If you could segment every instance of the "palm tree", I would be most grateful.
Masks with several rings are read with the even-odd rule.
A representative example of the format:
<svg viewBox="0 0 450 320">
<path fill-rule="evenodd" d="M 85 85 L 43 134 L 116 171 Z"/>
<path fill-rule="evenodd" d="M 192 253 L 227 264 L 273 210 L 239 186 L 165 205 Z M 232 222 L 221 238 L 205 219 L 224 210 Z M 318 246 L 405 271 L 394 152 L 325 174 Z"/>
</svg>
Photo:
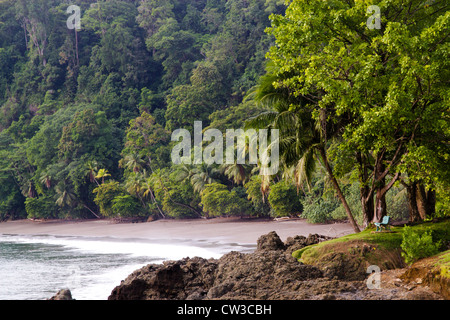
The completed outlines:
<svg viewBox="0 0 450 320">
<path fill-rule="evenodd" d="M 65 207 L 72 208 L 79 204 L 83 206 L 83 207 L 91 212 L 96 218 L 101 218 L 84 203 L 82 201 L 78 201 L 78 200 L 75 194 L 72 189 L 66 182 L 63 182 L 58 184 L 55 188 L 56 193 L 55 198 L 56 199 L 55 203 L 60 207 Z"/>
<path fill-rule="evenodd" d="M 245 184 L 250 178 L 250 174 L 253 167 L 252 165 L 244 164 L 232 163 L 234 164 L 224 164 L 220 166 L 220 171 L 224 174 L 231 180 L 235 183 L 238 184 Z"/>
<path fill-rule="evenodd" d="M 131 175 L 128 176 L 126 181 L 125 183 L 125 187 L 128 193 L 137 197 L 138 197 L 141 202 L 141 203 L 145 208 L 145 203 L 143 198 L 146 191 L 145 184 L 147 177 L 147 175 L 145 171 L 143 174 L 139 173 L 135 173 Z"/>
<path fill-rule="evenodd" d="M 55 203 L 59 206 L 62 207 L 66 206 L 71 207 L 73 207 L 76 201 L 76 197 L 75 195 L 69 186 L 64 182 L 63 183 L 59 183 L 55 188 L 56 194 L 56 199 Z"/>
<path fill-rule="evenodd" d="M 159 172 L 160 171 L 156 172 L 153 172 L 151 176 L 145 179 L 144 183 L 143 184 L 143 196 L 146 197 L 150 196 L 150 198 L 155 206 L 156 206 L 160 214 L 165 219 L 165 215 L 163 211 L 160 207 L 154 193 L 154 185 L 158 188 L 164 188 L 161 181 L 160 177 L 158 176 Z"/>
<path fill-rule="evenodd" d="M 37 196 L 33 181 L 30 179 L 20 186 L 22 194 L 26 197 L 30 198 L 34 198 Z"/>
<path fill-rule="evenodd" d="M 191 165 L 181 164 L 179 165 L 177 165 L 175 171 L 177 174 L 176 180 L 182 182 L 180 181 L 189 180 L 189 182 L 191 178 L 194 173 L 193 168 Z"/>
<path fill-rule="evenodd" d="M 92 183 L 95 182 L 99 187 L 99 184 L 97 180 L 96 179 L 96 172 L 98 169 L 98 164 L 95 160 L 93 161 L 88 161 L 86 164 L 86 176 L 90 179 L 88 180 Z"/>
<path fill-rule="evenodd" d="M 220 171 L 213 165 L 202 164 L 195 167 L 192 171 L 192 176 L 190 177 L 190 181 L 192 185 L 195 192 L 202 194 L 207 185 L 219 181 L 216 179 Z"/>
<path fill-rule="evenodd" d="M 100 179 L 101 177 L 102 181 L 102 185 L 104 182 L 105 177 L 107 177 L 111 176 L 108 172 L 108 170 L 104 169 L 100 169 L 95 177 L 96 179 Z"/>
<path fill-rule="evenodd" d="M 43 172 L 40 176 L 40 182 L 43 184 L 49 189 L 51 188 L 51 182 L 52 178 L 47 172 Z"/>
<path fill-rule="evenodd" d="M 360 232 L 359 228 L 331 167 L 327 157 L 326 148 L 327 141 L 337 136 L 340 128 L 339 123 L 333 125 L 326 122 L 326 109 L 320 109 L 320 120 L 316 121 L 312 116 L 313 108 L 310 103 L 310 99 L 302 96 L 294 96 L 287 87 L 275 88 L 274 83 L 281 83 L 282 77 L 275 73 L 270 73 L 262 77 L 260 85 L 254 88 L 248 97 L 253 99 L 259 104 L 272 107 L 272 111 L 265 112 L 260 115 L 250 119 L 246 123 L 247 128 L 272 128 L 280 130 L 280 156 L 286 167 L 295 166 L 295 180 L 297 187 L 302 186 L 304 182 L 309 183 L 318 160 L 322 162 L 344 208 L 355 232 Z"/>
<path fill-rule="evenodd" d="M 143 168 L 145 162 L 139 154 L 135 152 L 134 152 L 130 154 L 127 154 L 124 158 L 119 161 L 119 167 L 124 167 L 135 173 L 140 172 Z"/>
</svg>

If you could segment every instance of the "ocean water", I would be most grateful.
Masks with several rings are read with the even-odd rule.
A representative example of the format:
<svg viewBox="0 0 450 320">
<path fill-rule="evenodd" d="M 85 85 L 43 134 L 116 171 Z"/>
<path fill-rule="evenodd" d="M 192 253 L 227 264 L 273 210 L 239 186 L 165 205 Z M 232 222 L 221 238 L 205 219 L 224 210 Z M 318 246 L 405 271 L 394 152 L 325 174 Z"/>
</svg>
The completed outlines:
<svg viewBox="0 0 450 320">
<path fill-rule="evenodd" d="M 0 300 L 42 300 L 50 298 L 61 289 L 67 288 L 71 290 L 73 298 L 77 300 L 106 300 L 115 286 L 116 286 L 132 272 L 150 263 L 161 263 L 166 260 L 177 260 L 186 257 L 220 258 L 224 254 L 231 251 L 251 252 L 253 248 L 250 246 L 203 241 L 194 243 L 185 241 L 150 241 L 127 239 L 72 237 L 36 236 L 0 235 Z"/>
</svg>

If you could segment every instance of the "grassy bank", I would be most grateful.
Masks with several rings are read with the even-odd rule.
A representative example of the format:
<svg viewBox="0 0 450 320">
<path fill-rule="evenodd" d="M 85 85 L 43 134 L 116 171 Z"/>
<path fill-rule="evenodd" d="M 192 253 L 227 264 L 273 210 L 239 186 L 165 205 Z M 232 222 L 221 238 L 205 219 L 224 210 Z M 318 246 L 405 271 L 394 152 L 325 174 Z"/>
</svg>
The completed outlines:
<svg viewBox="0 0 450 320">
<path fill-rule="evenodd" d="M 406 263 L 402 255 L 402 251 L 403 234 L 405 230 L 405 226 L 392 226 L 390 232 L 375 232 L 375 229 L 368 229 L 356 234 L 352 234 L 303 248 L 297 251 L 293 252 L 293 256 L 303 263 L 317 266 L 321 268 L 328 276 L 351 280 L 360 280 L 366 277 L 367 266 L 374 265 L 378 266 L 382 270 L 386 270 L 405 267 Z M 416 225 L 409 227 L 418 234 L 431 233 L 433 243 L 440 243 L 439 248 L 440 251 L 447 250 L 447 245 L 450 241 L 450 220 L 448 219 L 438 222 L 429 222 Z M 449 261 L 448 255 L 443 258 L 447 267 L 447 273 Z"/>
</svg>

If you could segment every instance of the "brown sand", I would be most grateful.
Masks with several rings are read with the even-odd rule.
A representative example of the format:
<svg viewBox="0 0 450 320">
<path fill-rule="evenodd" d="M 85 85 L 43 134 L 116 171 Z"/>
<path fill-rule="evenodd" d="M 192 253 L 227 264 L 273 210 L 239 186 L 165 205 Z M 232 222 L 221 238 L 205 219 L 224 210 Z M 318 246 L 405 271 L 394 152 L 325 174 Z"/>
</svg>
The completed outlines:
<svg viewBox="0 0 450 320">
<path fill-rule="evenodd" d="M 122 239 L 169 240 L 219 241 L 224 243 L 256 244 L 258 237 L 274 230 L 284 242 L 288 236 L 318 234 L 335 237 L 354 233 L 349 223 L 323 224 L 309 224 L 304 220 L 298 219 L 283 221 L 255 220 L 218 218 L 207 220 L 202 219 L 194 220 L 161 220 L 144 223 L 115 223 L 107 220 L 85 221 L 46 221 L 42 222 L 26 220 L 14 221 L 0 223 L 0 234 L 19 235 L 43 235 L 66 236 L 101 237 L 112 237 Z"/>
</svg>

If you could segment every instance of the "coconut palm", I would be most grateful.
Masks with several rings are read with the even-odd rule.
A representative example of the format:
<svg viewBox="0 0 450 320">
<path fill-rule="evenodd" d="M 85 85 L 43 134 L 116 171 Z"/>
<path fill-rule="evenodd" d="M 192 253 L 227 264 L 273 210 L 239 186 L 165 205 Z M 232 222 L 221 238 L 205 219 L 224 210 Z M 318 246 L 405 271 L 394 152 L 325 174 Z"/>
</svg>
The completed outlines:
<svg viewBox="0 0 450 320">
<path fill-rule="evenodd" d="M 355 221 L 350 208 L 335 177 L 327 156 L 326 149 L 327 141 L 337 136 L 341 127 L 339 121 L 334 124 L 327 122 L 327 114 L 325 108 L 320 109 L 320 120 L 318 121 L 312 117 L 313 111 L 309 97 L 297 96 L 293 95 L 288 88 L 282 85 L 282 76 L 274 72 L 262 77 L 260 85 L 254 88 L 248 97 L 253 99 L 258 103 L 265 106 L 271 106 L 272 110 L 250 119 L 246 123 L 247 128 L 272 128 L 280 130 L 280 160 L 288 167 L 295 166 L 294 176 L 297 187 L 302 186 L 304 181 L 309 184 L 318 159 L 321 161 L 346 211 L 355 232 L 360 232 L 359 228 Z"/>
<path fill-rule="evenodd" d="M 56 200 L 55 202 L 58 206 L 63 207 L 65 206 L 72 207 L 75 205 L 76 201 L 76 197 L 71 188 L 64 182 L 58 184 L 55 188 L 56 196 L 55 194 Z"/>
<path fill-rule="evenodd" d="M 142 158 L 137 152 L 132 152 L 134 153 L 127 154 L 124 158 L 119 161 L 119 167 L 123 168 L 123 167 L 128 169 L 134 173 L 139 172 L 143 169 L 145 162 Z"/>
<path fill-rule="evenodd" d="M 232 163 L 234 164 L 224 164 L 220 166 L 220 171 L 236 184 L 242 184 L 242 185 L 249 181 L 251 172 L 253 168 L 253 166 L 252 165 L 244 164 Z"/>
<path fill-rule="evenodd" d="M 217 167 L 213 165 L 202 164 L 195 167 L 192 171 L 192 176 L 190 177 L 190 181 L 192 185 L 195 192 L 202 194 L 207 185 L 216 182 L 218 182 L 217 177 L 220 172 Z"/>
<path fill-rule="evenodd" d="M 195 168 L 191 165 L 184 164 L 174 165 L 175 171 L 174 169 L 175 176 L 175 180 L 179 182 L 185 181 L 186 180 L 190 181 L 191 178 L 194 172 L 193 173 L 193 168 Z"/>
<path fill-rule="evenodd" d="M 20 186 L 22 194 L 26 197 L 31 198 L 35 198 L 37 195 L 35 187 L 33 182 L 31 179 L 20 185 L 22 186 Z"/>
<path fill-rule="evenodd" d="M 95 177 L 96 177 L 96 172 L 98 169 L 98 165 L 97 161 L 93 160 L 95 161 L 88 161 L 86 164 L 86 176 L 90 179 L 88 180 L 92 183 L 95 182 L 99 187 L 99 184 Z"/>
<path fill-rule="evenodd" d="M 49 173 L 45 172 L 43 172 L 40 176 L 40 182 L 45 185 L 47 189 L 50 189 L 51 187 L 52 178 Z"/>
<path fill-rule="evenodd" d="M 105 177 L 107 177 L 111 176 L 108 172 L 108 170 L 104 169 L 100 169 L 95 177 L 97 179 L 102 179 L 102 185 L 104 182 Z"/>
<path fill-rule="evenodd" d="M 143 172 L 145 173 L 134 173 L 128 176 L 126 181 L 125 183 L 125 187 L 128 193 L 139 198 L 139 199 L 141 203 L 145 208 L 144 196 L 146 189 L 145 182 L 146 184 L 147 175 L 145 171 Z"/>
</svg>

